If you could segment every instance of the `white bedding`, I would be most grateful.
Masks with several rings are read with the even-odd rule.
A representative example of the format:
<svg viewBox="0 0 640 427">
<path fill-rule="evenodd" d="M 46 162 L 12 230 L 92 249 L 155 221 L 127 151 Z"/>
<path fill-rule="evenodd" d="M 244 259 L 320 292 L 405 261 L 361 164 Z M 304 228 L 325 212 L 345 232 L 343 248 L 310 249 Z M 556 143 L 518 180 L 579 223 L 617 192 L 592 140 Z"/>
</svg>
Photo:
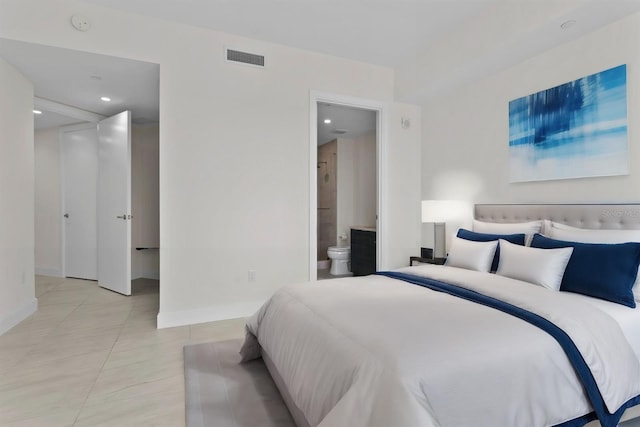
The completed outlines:
<svg viewBox="0 0 640 427">
<path fill-rule="evenodd" d="M 625 336 L 636 356 L 640 361 L 640 308 L 632 309 L 628 307 L 607 301 L 578 294 L 569 294 L 575 299 L 594 306 L 612 317 L 619 326 Z"/>
<path fill-rule="evenodd" d="M 329 427 L 492 426 L 552 426 L 578 417 L 591 411 L 583 389 L 562 349 L 550 335 L 521 320 L 487 307 L 418 286 L 380 276 L 338 279 L 286 287 L 277 292 L 247 323 L 248 334 L 244 352 L 245 360 L 258 356 L 254 336 L 273 361 L 297 406 L 302 410 L 311 426 Z M 633 326 L 624 332 L 613 318 L 631 326 L 631 317 L 616 309 L 601 309 L 577 295 L 553 292 L 543 288 L 504 277 L 443 266 L 423 265 L 403 270 L 412 274 L 428 276 L 496 296 L 547 317 L 570 334 L 591 368 L 608 406 L 613 409 L 640 393 L 640 361 L 624 335 L 633 333 Z"/>
</svg>

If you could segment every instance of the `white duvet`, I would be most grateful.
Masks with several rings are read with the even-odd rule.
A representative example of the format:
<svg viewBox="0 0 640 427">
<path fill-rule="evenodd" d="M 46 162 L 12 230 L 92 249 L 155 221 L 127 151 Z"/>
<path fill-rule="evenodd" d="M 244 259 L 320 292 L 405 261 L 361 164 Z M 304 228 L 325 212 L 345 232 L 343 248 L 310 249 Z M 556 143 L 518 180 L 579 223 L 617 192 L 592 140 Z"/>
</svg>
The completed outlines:
<svg viewBox="0 0 640 427">
<path fill-rule="evenodd" d="M 519 426 L 553 426 L 592 412 L 584 390 L 560 345 L 547 333 L 519 319 L 490 308 L 452 296 L 382 276 L 369 276 L 308 283 L 282 288 L 249 320 L 243 358 L 258 357 L 256 341 L 269 354 L 292 398 L 311 426 L 342 427 Z M 550 320 L 570 335 L 590 367 L 608 408 L 613 412 L 629 399 L 640 394 L 640 364 L 618 324 L 607 314 L 573 294 L 553 292 L 541 287 L 495 275 L 436 265 L 422 265 L 400 271 L 459 285 L 525 308 Z"/>
</svg>

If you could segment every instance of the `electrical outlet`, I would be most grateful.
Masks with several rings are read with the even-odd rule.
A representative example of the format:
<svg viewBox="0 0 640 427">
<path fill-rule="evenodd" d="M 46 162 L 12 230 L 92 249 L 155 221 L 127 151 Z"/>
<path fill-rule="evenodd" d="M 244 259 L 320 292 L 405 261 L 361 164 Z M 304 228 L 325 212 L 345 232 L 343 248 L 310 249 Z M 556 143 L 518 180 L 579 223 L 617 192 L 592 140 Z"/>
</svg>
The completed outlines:
<svg viewBox="0 0 640 427">
<path fill-rule="evenodd" d="M 256 271 L 254 270 L 249 270 L 248 273 L 248 281 L 251 282 L 255 282 L 256 278 Z"/>
</svg>

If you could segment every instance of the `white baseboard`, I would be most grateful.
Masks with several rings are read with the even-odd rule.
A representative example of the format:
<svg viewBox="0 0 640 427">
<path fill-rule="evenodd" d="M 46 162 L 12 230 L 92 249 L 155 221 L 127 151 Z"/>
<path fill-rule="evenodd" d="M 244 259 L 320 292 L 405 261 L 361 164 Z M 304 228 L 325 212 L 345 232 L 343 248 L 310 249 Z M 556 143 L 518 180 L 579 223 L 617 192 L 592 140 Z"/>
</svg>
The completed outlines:
<svg viewBox="0 0 640 427">
<path fill-rule="evenodd" d="M 54 277 L 64 277 L 61 270 L 56 268 L 42 268 L 36 267 L 35 269 L 35 273 L 36 275 L 40 275 Z"/>
<path fill-rule="evenodd" d="M 218 306 L 214 306 L 191 310 L 168 312 L 159 312 L 157 318 L 157 328 L 160 329 L 208 322 L 248 317 L 254 314 L 262 305 L 265 301 L 255 301 L 246 303 Z"/>
<path fill-rule="evenodd" d="M 38 305 L 38 300 L 34 298 L 17 309 L 0 318 L 0 336 L 6 332 L 37 311 Z"/>
</svg>

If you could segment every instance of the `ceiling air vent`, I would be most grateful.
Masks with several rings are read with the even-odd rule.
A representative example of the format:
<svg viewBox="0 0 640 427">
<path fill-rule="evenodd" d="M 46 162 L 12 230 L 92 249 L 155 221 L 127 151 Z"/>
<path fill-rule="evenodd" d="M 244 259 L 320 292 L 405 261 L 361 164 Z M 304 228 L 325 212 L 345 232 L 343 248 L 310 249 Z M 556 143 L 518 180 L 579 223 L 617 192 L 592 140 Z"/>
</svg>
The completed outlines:
<svg viewBox="0 0 640 427">
<path fill-rule="evenodd" d="M 230 49 L 226 49 L 226 58 L 228 61 L 237 62 L 260 67 L 264 67 L 265 64 L 263 55 L 254 54 Z"/>
</svg>

